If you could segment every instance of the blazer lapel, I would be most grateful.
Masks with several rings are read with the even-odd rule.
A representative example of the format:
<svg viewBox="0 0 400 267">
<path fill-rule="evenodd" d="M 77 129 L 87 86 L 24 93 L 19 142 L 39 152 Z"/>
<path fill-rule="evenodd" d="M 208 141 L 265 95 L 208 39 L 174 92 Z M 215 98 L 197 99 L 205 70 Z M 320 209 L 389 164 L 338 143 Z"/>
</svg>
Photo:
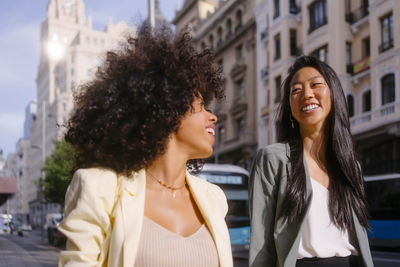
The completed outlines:
<svg viewBox="0 0 400 267">
<path fill-rule="evenodd" d="M 224 214 L 218 214 L 221 212 L 217 208 L 218 203 L 214 201 L 207 188 L 203 182 L 198 180 L 199 178 L 194 177 L 187 172 L 186 176 L 189 187 L 193 197 L 199 209 L 212 236 L 216 246 L 219 256 L 220 266 L 224 266 L 230 256 L 225 252 L 230 251 L 230 244 L 229 233 L 227 229 L 225 221 L 223 218 Z"/>
<path fill-rule="evenodd" d="M 146 178 L 145 171 L 144 169 L 137 172 L 133 173 L 133 177 L 125 178 L 125 185 L 122 189 L 121 196 L 121 208 L 123 220 L 124 235 L 123 252 L 123 266 L 134 266 L 134 260 L 138 247 L 142 228 L 144 212 L 145 194 Z"/>
<path fill-rule="evenodd" d="M 306 159 L 303 152 L 303 161 L 306 177 L 306 190 L 307 206 L 305 214 L 301 220 L 298 220 L 290 224 L 288 224 L 280 218 L 277 222 L 274 235 L 276 240 L 277 252 L 281 257 L 277 257 L 284 261 L 281 266 L 294 266 L 297 259 L 298 249 L 304 225 L 310 206 L 312 198 L 312 187 Z M 292 170 L 290 162 L 290 148 L 289 144 L 286 144 L 286 149 L 288 160 L 286 165 L 287 177 Z M 286 189 L 287 183 L 281 184 L 280 193 L 281 197 L 284 198 L 286 194 Z M 277 208 L 277 215 L 279 214 L 282 207 Z M 282 204 L 283 199 L 278 201 Z"/>
</svg>

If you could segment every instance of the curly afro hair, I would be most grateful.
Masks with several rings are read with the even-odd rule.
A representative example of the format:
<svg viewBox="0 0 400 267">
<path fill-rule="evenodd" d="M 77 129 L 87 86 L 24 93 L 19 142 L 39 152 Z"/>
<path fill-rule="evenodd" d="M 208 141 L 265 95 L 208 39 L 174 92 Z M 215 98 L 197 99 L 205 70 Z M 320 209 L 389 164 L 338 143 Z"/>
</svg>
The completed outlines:
<svg viewBox="0 0 400 267">
<path fill-rule="evenodd" d="M 214 98 L 221 100 L 224 96 L 222 86 L 221 70 L 214 65 L 213 57 L 209 50 L 198 52 L 194 49 L 188 29 L 176 36 L 168 26 L 154 31 L 145 24 L 139 28 L 136 36 L 128 36 L 120 51 L 108 52 L 104 63 L 98 70 L 94 80 L 81 86 L 74 96 L 75 104 L 75 110 L 67 124 L 66 141 L 73 145 L 77 151 L 77 164 L 74 168 L 101 167 L 109 168 L 126 175 L 146 167 L 157 157 L 165 152 L 167 141 L 171 134 L 177 131 L 184 115 L 192 109 L 192 104 L 195 97 L 202 97 L 207 106 Z M 188 169 L 197 172 L 201 166 L 201 160 L 190 160 L 187 164 Z"/>
</svg>

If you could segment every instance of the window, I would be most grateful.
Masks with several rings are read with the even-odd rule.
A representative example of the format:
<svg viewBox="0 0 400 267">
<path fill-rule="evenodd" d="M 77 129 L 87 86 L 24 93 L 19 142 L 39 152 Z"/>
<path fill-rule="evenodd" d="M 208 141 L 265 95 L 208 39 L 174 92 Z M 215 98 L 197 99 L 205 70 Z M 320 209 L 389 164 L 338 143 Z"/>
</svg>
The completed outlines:
<svg viewBox="0 0 400 267">
<path fill-rule="evenodd" d="M 371 110 L 371 91 L 369 90 L 363 94 L 362 97 L 362 112 L 367 112 Z"/>
<path fill-rule="evenodd" d="M 296 0 L 289 0 L 289 13 L 293 14 L 297 14 L 300 10 L 300 9 L 296 4 Z"/>
<path fill-rule="evenodd" d="M 395 90 L 394 77 L 394 73 L 386 75 L 381 79 L 382 97 L 382 105 L 388 104 L 389 103 L 394 102 L 395 98 Z"/>
<path fill-rule="evenodd" d="M 296 56 L 298 55 L 297 46 L 296 36 L 297 34 L 295 29 L 291 29 L 290 32 L 290 55 L 292 56 Z"/>
<path fill-rule="evenodd" d="M 228 19 L 226 25 L 226 32 L 227 30 L 226 39 L 227 39 L 231 36 L 232 32 L 232 23 L 231 19 Z"/>
<path fill-rule="evenodd" d="M 347 95 L 347 105 L 348 109 L 349 117 L 353 117 L 354 115 L 354 98 L 351 94 Z"/>
<path fill-rule="evenodd" d="M 241 10 L 238 10 L 236 14 L 236 22 L 235 31 L 239 30 L 242 26 L 242 14 Z"/>
<path fill-rule="evenodd" d="M 280 38 L 280 34 L 277 34 L 274 39 L 275 39 L 275 55 L 274 59 L 275 61 L 279 59 L 280 59 L 281 55 L 281 49 Z"/>
<path fill-rule="evenodd" d="M 328 61 L 328 46 L 326 45 L 324 46 L 319 48 L 311 53 L 311 57 L 312 56 L 319 59 L 320 60 L 327 63 Z"/>
<path fill-rule="evenodd" d="M 210 35 L 209 37 L 210 49 L 213 50 L 214 48 L 214 39 L 213 35 Z"/>
<path fill-rule="evenodd" d="M 327 9 L 326 0 L 318 0 L 309 6 L 309 10 L 310 24 L 309 33 L 310 33 L 316 29 L 326 24 L 327 22 Z"/>
<path fill-rule="evenodd" d="M 245 121 L 243 117 L 239 118 L 235 120 L 236 132 L 236 137 L 240 138 L 244 133 L 245 129 Z"/>
<path fill-rule="evenodd" d="M 244 95 L 245 88 L 243 79 L 240 80 L 235 83 L 235 98 L 239 98 Z"/>
<path fill-rule="evenodd" d="M 242 44 L 241 44 L 237 46 L 236 49 L 236 60 L 239 61 L 243 59 L 243 48 Z"/>
<path fill-rule="evenodd" d="M 273 19 L 274 19 L 278 17 L 279 17 L 280 13 L 280 1 L 278 0 L 274 0 L 274 12 Z"/>
<path fill-rule="evenodd" d="M 350 42 L 346 42 L 346 69 L 347 73 L 352 74 L 353 74 L 352 56 L 351 45 L 351 43 Z"/>
<path fill-rule="evenodd" d="M 275 101 L 273 102 L 277 103 L 280 102 L 281 96 L 281 76 L 277 76 L 275 79 L 275 86 L 276 90 L 275 97 Z"/>
<path fill-rule="evenodd" d="M 362 41 L 362 54 L 363 58 L 370 56 L 370 38 L 369 36 L 365 38 Z"/>
<path fill-rule="evenodd" d="M 381 44 L 379 47 L 379 52 L 381 53 L 393 47 L 393 16 L 394 15 L 390 14 L 387 16 L 382 18 L 381 21 Z"/>
<path fill-rule="evenodd" d="M 217 47 L 218 47 L 222 44 L 223 40 L 223 36 L 222 29 L 220 26 L 217 31 L 218 40 L 217 41 Z"/>
</svg>

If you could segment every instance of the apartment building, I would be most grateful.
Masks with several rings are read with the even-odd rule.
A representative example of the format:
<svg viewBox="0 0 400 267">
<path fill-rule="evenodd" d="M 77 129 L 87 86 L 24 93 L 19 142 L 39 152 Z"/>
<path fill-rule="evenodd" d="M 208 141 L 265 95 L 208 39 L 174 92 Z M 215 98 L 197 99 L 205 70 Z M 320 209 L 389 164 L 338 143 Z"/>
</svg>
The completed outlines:
<svg viewBox="0 0 400 267">
<path fill-rule="evenodd" d="M 31 181 L 37 181 L 42 176 L 41 169 L 44 159 L 53 151 L 53 140 L 59 140 L 63 135 L 65 130 L 62 126 L 68 119 L 70 113 L 73 109 L 73 92 L 77 90 L 80 84 L 93 78 L 97 67 L 104 60 L 105 52 L 111 49 L 117 49 L 123 33 L 128 31 L 132 33 L 134 29 L 127 26 L 126 22 L 113 23 L 111 18 L 103 31 L 93 29 L 91 17 L 86 18 L 84 0 L 49 0 L 47 7 L 46 19 L 41 23 L 40 42 L 41 50 L 37 76 L 37 112 L 36 117 L 31 126 L 31 144 L 29 173 Z M 42 213 L 53 212 L 59 212 L 59 207 L 50 204 L 42 206 L 38 192 L 37 187 L 31 187 L 35 192 L 28 195 L 36 197 L 30 200 L 31 219 L 38 224 L 42 221 L 40 217 Z"/>
<path fill-rule="evenodd" d="M 257 100 L 258 126 L 258 147 L 276 142 L 275 116 L 278 103 L 282 94 L 280 86 L 287 73 L 288 68 L 299 54 L 312 55 L 330 64 L 337 72 L 344 88 L 348 104 L 352 132 L 357 150 L 366 175 L 371 175 L 396 172 L 400 171 L 400 96 L 399 83 L 400 57 L 400 40 L 394 36 L 400 36 L 400 2 L 389 0 L 339 0 L 335 1 L 325 0 L 258 0 L 254 10 L 257 23 L 257 84 L 258 96 Z"/>
<path fill-rule="evenodd" d="M 193 40 L 199 50 L 211 49 L 215 55 L 217 64 L 222 68 L 225 79 L 224 83 L 226 98 L 222 103 L 214 103 L 214 112 L 218 117 L 216 133 L 216 141 L 213 155 L 210 161 L 220 163 L 233 163 L 249 169 L 257 146 L 257 126 L 256 101 L 257 95 L 256 78 L 256 62 L 257 56 L 255 43 L 256 39 L 256 28 L 254 16 L 254 1 L 238 0 L 223 1 L 209 0 L 186 0 L 181 10 L 177 11 L 176 15 L 172 22 L 178 32 L 188 26 L 192 30 Z"/>
</svg>

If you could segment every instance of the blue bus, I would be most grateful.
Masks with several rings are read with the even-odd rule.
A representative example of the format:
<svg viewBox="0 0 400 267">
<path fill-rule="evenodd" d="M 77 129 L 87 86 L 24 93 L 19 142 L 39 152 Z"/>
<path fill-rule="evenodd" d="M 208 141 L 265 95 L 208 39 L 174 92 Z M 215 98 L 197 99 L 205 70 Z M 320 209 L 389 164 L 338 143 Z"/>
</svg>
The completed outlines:
<svg viewBox="0 0 400 267">
<path fill-rule="evenodd" d="M 365 176 L 366 188 L 366 192 L 370 210 L 370 224 L 371 230 L 368 235 L 369 237 L 370 246 L 377 250 L 400 250 L 400 173 L 395 173 L 393 174 L 388 174 L 372 176 Z"/>
<path fill-rule="evenodd" d="M 249 172 L 243 168 L 234 165 L 224 164 L 210 164 L 206 163 L 198 176 L 199 177 L 217 185 L 223 190 L 227 198 L 229 207 L 227 217 L 226 215 L 226 220 L 229 230 L 232 247 L 232 251 L 235 258 L 248 258 L 250 235 L 249 206 L 248 199 L 248 186 Z"/>
</svg>

